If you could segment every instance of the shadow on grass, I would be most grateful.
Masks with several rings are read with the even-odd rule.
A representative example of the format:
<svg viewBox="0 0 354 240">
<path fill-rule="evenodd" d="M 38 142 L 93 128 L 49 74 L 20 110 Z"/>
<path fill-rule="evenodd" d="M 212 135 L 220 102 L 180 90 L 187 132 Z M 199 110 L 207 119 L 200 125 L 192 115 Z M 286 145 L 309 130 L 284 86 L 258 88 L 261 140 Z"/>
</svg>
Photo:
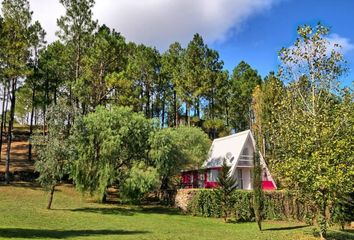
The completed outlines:
<svg viewBox="0 0 354 240">
<path fill-rule="evenodd" d="M 290 226 L 286 227 L 270 228 L 264 229 L 264 231 L 275 231 L 290 230 L 299 229 L 308 227 L 308 225 L 299 225 L 297 226 Z"/>
<path fill-rule="evenodd" d="M 106 229 L 98 230 L 59 230 L 39 229 L 35 229 L 13 228 L 0 228 L 0 236 L 6 238 L 48 238 L 63 239 L 77 237 L 82 237 L 96 235 L 126 235 L 143 234 L 150 233 L 147 231 L 138 231 L 116 230 L 104 230 Z"/>
<path fill-rule="evenodd" d="M 180 213 L 178 209 L 165 207 L 157 206 L 131 207 L 127 206 L 129 207 L 121 207 L 103 208 L 105 207 L 99 208 L 82 208 L 70 209 L 70 211 L 77 212 L 84 212 L 102 214 L 110 214 L 117 215 L 132 216 L 136 214 L 155 214 L 176 215 L 180 215 Z"/>
</svg>

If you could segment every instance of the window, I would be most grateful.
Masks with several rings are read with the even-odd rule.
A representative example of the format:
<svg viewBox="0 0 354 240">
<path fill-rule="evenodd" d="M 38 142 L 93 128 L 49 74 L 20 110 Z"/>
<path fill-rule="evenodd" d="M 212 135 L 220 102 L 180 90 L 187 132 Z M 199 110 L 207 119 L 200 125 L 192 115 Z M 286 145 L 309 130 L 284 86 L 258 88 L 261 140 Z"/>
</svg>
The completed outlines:
<svg viewBox="0 0 354 240">
<path fill-rule="evenodd" d="M 211 169 L 213 170 L 208 170 L 207 178 L 208 182 L 217 182 L 218 174 L 219 174 L 219 170 L 215 169 Z"/>
</svg>

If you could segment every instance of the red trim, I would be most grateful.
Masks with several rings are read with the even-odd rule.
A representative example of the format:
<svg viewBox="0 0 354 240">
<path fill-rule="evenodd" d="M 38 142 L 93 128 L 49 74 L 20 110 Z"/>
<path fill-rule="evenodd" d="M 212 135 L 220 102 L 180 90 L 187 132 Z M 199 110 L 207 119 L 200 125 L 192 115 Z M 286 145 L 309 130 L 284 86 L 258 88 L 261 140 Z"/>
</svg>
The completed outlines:
<svg viewBox="0 0 354 240">
<path fill-rule="evenodd" d="M 276 189 L 272 181 L 262 181 L 262 189 L 265 190 L 274 190 Z"/>
</svg>

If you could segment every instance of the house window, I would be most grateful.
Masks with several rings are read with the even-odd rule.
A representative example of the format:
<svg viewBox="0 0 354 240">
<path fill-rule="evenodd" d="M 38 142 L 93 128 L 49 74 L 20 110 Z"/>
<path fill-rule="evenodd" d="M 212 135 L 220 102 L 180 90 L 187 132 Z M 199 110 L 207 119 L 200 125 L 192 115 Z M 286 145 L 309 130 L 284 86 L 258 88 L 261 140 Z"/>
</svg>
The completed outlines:
<svg viewBox="0 0 354 240">
<path fill-rule="evenodd" d="M 218 174 L 219 174 L 219 170 L 215 169 L 210 169 L 212 170 L 209 170 L 207 175 L 208 179 L 207 178 L 208 182 L 217 182 Z"/>
</svg>

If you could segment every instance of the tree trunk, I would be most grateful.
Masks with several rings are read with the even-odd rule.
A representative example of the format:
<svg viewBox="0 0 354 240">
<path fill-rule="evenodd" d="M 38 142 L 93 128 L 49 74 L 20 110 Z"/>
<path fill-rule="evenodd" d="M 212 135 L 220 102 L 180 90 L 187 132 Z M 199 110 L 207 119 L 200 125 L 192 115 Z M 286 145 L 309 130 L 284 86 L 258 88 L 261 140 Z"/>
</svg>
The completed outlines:
<svg viewBox="0 0 354 240">
<path fill-rule="evenodd" d="M 3 139 L 3 134 L 5 122 L 4 123 L 5 116 L 4 116 L 6 112 L 5 109 L 5 102 L 7 98 L 7 87 L 5 83 L 4 88 L 4 92 L 2 106 L 1 124 L 0 129 L 0 160 L 1 162 L 1 158 Z"/>
<path fill-rule="evenodd" d="M 51 189 L 48 203 L 47 208 L 48 210 L 51 209 L 52 201 L 53 201 L 53 197 L 55 190 L 55 185 L 53 185 Z"/>
<path fill-rule="evenodd" d="M 165 119 L 165 99 L 163 99 L 162 108 L 162 114 L 161 127 L 163 128 L 164 127 Z"/>
<path fill-rule="evenodd" d="M 10 87 L 8 84 L 7 89 L 7 93 L 5 105 L 4 120 L 4 126 L 3 124 L 4 128 L 4 131 L 6 131 L 7 114 L 8 105 L 10 94 Z"/>
<path fill-rule="evenodd" d="M 11 95 L 11 101 L 10 114 L 10 118 L 8 127 L 7 146 L 6 159 L 5 176 L 5 180 L 6 184 L 9 184 L 10 180 L 10 174 L 9 170 L 10 166 L 10 157 L 11 149 L 12 137 L 12 133 L 14 118 L 15 106 L 16 98 L 15 94 L 16 88 L 16 80 L 14 79 L 12 80 Z"/>
<path fill-rule="evenodd" d="M 190 104 L 186 103 L 186 110 L 185 115 L 186 113 L 186 119 L 185 119 L 187 127 L 188 126 L 190 126 L 190 122 L 189 109 L 189 105 Z"/>
<path fill-rule="evenodd" d="M 107 201 L 107 193 L 105 192 L 102 197 L 101 202 L 102 203 L 106 203 Z"/>
<path fill-rule="evenodd" d="M 32 105 L 31 109 L 30 124 L 30 132 L 29 134 L 31 139 L 33 133 L 33 121 L 34 109 L 35 93 L 35 88 L 33 88 L 32 91 Z M 31 140 L 30 138 L 29 140 L 29 144 L 28 157 L 28 161 L 32 161 L 32 147 Z"/>
<path fill-rule="evenodd" d="M 177 94 L 175 89 L 173 92 L 174 109 L 174 127 L 177 127 L 178 121 L 177 106 L 177 96 L 176 96 Z"/>
</svg>

